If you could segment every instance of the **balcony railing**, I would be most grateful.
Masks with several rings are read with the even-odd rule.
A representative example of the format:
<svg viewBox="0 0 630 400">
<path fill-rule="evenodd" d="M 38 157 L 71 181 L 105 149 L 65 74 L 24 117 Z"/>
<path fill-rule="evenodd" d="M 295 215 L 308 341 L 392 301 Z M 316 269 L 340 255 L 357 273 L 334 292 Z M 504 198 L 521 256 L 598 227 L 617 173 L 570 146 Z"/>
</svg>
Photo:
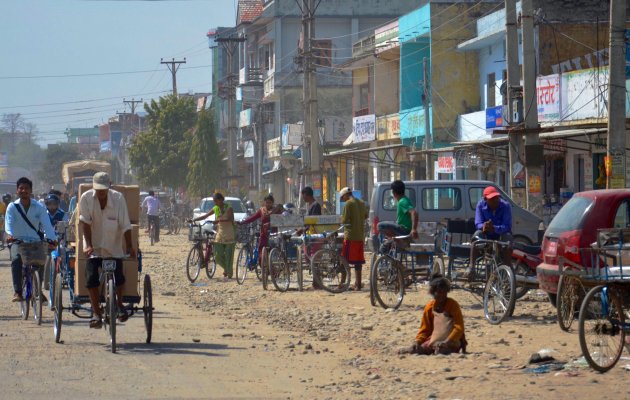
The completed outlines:
<svg viewBox="0 0 630 400">
<path fill-rule="evenodd" d="M 261 68 L 248 67 L 240 69 L 239 74 L 239 85 L 263 85 L 263 73 Z"/>
<path fill-rule="evenodd" d="M 367 37 L 360 40 L 356 42 L 352 45 L 352 57 L 358 57 L 367 54 L 373 54 L 375 47 L 375 36 L 371 35 Z"/>
</svg>

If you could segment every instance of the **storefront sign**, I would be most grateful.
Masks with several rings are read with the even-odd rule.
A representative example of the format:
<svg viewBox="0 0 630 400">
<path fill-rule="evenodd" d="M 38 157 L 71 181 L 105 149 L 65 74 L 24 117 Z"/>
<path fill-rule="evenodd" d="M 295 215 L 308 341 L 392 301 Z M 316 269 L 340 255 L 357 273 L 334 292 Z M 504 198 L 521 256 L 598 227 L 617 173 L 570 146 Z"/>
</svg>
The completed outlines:
<svg viewBox="0 0 630 400">
<path fill-rule="evenodd" d="M 528 180 L 529 186 L 528 190 L 530 194 L 540 194 L 541 192 L 541 177 L 536 175 L 528 176 Z"/>
<path fill-rule="evenodd" d="M 455 160 L 452 153 L 439 153 L 438 158 L 436 172 L 444 174 L 451 174 L 455 173 Z"/>
<path fill-rule="evenodd" d="M 401 139 L 409 139 L 413 138 L 418 144 L 418 138 L 424 137 L 426 129 L 425 124 L 425 117 L 424 108 L 420 107 L 416 107 L 418 108 L 403 110 L 400 114 L 400 135 Z"/>
<path fill-rule="evenodd" d="M 279 158 L 281 153 L 280 152 L 280 148 L 281 140 L 279 137 L 267 141 L 267 154 L 269 158 Z"/>
<path fill-rule="evenodd" d="M 244 144 L 244 158 L 253 158 L 254 156 L 254 142 L 250 140 L 251 141 L 246 141 Z"/>
<path fill-rule="evenodd" d="M 560 79 L 558 74 L 553 75 L 538 77 L 536 82 L 537 96 L 538 118 L 539 121 L 554 121 L 560 119 Z"/>
<path fill-rule="evenodd" d="M 340 144 L 344 142 L 348 137 L 350 133 L 350 120 L 335 116 L 328 116 L 324 118 L 324 128 L 325 132 L 324 137 L 325 143 L 330 144 Z"/>
<path fill-rule="evenodd" d="M 499 127 L 503 126 L 503 106 L 501 105 L 496 107 L 486 108 L 486 129 L 490 129 Z"/>
<path fill-rule="evenodd" d="M 240 128 L 245 127 L 251 125 L 251 123 L 252 109 L 250 108 L 251 109 L 242 110 L 239 115 L 239 126 Z"/>
<path fill-rule="evenodd" d="M 295 146 L 300 146 L 302 143 L 303 125 L 295 124 L 284 124 L 282 128 L 282 149 L 284 150 L 291 149 Z"/>
<path fill-rule="evenodd" d="M 377 118 L 378 136 L 378 140 L 398 139 L 400 136 L 400 121 L 399 114 L 392 114 L 394 115 L 383 116 Z"/>
<path fill-rule="evenodd" d="M 356 117 L 353 118 L 353 125 L 354 141 L 355 143 L 372 141 L 376 140 L 376 122 L 375 115 L 371 114 L 372 115 L 368 115 Z"/>
</svg>

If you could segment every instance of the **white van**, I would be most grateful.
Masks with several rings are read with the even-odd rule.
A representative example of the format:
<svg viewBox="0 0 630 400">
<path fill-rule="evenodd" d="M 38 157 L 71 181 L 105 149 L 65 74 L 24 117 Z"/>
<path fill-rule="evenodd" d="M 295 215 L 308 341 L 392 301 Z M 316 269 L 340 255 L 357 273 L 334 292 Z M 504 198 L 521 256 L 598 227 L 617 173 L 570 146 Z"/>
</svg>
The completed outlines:
<svg viewBox="0 0 630 400">
<path fill-rule="evenodd" d="M 446 220 L 474 220 L 477 203 L 482 197 L 483 190 L 489 186 L 493 186 L 501 193 L 501 197 L 512 205 L 512 233 L 515 241 L 528 244 L 539 243 L 539 238 L 544 230 L 541 218 L 515 204 L 510 197 L 506 194 L 495 184 L 489 181 L 459 180 L 440 180 L 438 181 L 405 181 L 406 195 L 416 207 L 420 223 L 440 223 L 446 226 Z M 382 221 L 396 221 L 396 203 L 390 187 L 391 182 L 379 182 L 374 187 L 370 203 L 369 219 L 371 230 L 371 244 L 378 243 L 378 236 L 377 224 Z"/>
</svg>

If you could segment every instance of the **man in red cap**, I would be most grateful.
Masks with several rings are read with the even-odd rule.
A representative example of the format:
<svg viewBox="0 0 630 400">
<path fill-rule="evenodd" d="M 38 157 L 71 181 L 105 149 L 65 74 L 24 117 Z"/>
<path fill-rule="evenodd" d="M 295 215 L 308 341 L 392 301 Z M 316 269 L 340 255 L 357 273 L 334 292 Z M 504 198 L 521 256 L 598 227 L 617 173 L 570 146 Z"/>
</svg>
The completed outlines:
<svg viewBox="0 0 630 400">
<path fill-rule="evenodd" d="M 498 190 L 492 186 L 487 186 L 483 192 L 483 197 L 477 204 L 475 216 L 475 226 L 477 230 L 472 236 L 492 240 L 498 240 L 507 242 L 512 240 L 512 212 L 510 203 L 502 199 Z M 503 248 L 503 263 L 507 265 L 511 265 L 511 256 L 512 250 L 510 245 Z M 464 275 L 470 278 L 472 269 L 470 266 L 466 271 Z M 477 253 L 473 247 L 473 253 L 471 262 L 477 258 Z"/>
</svg>

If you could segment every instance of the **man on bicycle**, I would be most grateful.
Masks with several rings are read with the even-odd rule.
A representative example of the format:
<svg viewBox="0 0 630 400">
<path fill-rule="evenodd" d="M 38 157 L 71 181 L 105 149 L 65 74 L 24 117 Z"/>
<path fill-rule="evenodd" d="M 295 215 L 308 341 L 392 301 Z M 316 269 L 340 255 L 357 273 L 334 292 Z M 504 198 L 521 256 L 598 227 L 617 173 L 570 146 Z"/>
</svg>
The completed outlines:
<svg viewBox="0 0 630 400">
<path fill-rule="evenodd" d="M 147 209 L 147 219 L 149 228 L 148 232 L 151 236 L 151 226 L 154 225 L 155 227 L 155 236 L 154 241 L 159 243 L 160 222 L 159 217 L 159 213 L 161 206 L 159 199 L 155 195 L 154 191 L 150 190 L 147 197 L 143 201 L 141 206 L 143 210 Z"/>
<path fill-rule="evenodd" d="M 59 196 L 53 193 L 49 193 L 44 202 L 47 209 L 48 215 L 52 226 L 56 231 L 56 226 L 58 222 L 65 221 L 67 215 L 64 211 L 60 206 L 60 200 Z M 49 250 L 44 269 L 42 282 L 44 290 L 49 290 L 50 270 L 52 261 L 51 254 L 51 250 Z"/>
<path fill-rule="evenodd" d="M 397 218 L 396 222 L 383 221 L 378 224 L 377 228 L 381 233 L 387 237 L 401 236 L 411 234 L 414 239 L 418 238 L 417 227 L 419 218 L 415 207 L 407 196 L 405 196 L 405 184 L 400 180 L 395 180 L 391 185 L 392 195 L 396 201 L 397 209 Z M 374 243 L 375 250 L 380 248 L 379 243 Z M 386 249 L 381 249 L 382 253 Z"/>
<path fill-rule="evenodd" d="M 18 199 L 7 206 L 5 225 L 8 243 L 17 240 L 24 242 L 33 242 L 42 241 L 45 235 L 49 240 L 56 241 L 56 235 L 49 218 L 46 208 L 38 202 L 31 199 L 32 189 L 32 181 L 25 177 L 22 177 L 16 182 Z M 16 250 L 11 252 L 11 260 L 12 276 L 14 291 L 13 302 L 18 302 L 23 301 L 22 290 L 22 269 L 23 265 L 21 257 Z M 41 278 L 43 271 L 40 267 L 39 272 Z M 51 244 L 52 248 L 57 244 Z"/>
<path fill-rule="evenodd" d="M 89 190 L 82 195 L 79 202 L 79 218 L 83 233 L 84 247 L 84 253 L 88 258 L 86 265 L 86 281 L 91 305 L 94 314 L 90 323 L 90 328 L 101 328 L 103 311 L 100 307 L 99 298 L 100 279 L 98 270 L 102 265 L 103 257 L 116 259 L 116 269 L 114 274 L 119 311 L 118 316 L 120 322 L 124 322 L 129 318 L 122 302 L 123 286 L 125 282 L 125 278 L 123 274 L 123 261 L 124 255 L 122 243 L 123 236 L 131 259 L 136 259 L 136 249 L 132 248 L 131 226 L 126 202 L 122 194 L 109 188 L 111 183 L 108 173 L 98 172 L 93 177 L 93 189 Z"/>
<path fill-rule="evenodd" d="M 512 241 L 512 212 L 510 203 L 505 200 L 501 199 L 500 193 L 492 186 L 487 186 L 483 192 L 483 197 L 478 203 L 476 207 L 475 220 L 475 226 L 477 230 L 472 236 L 490 240 L 497 240 L 507 242 Z M 511 246 L 504 246 L 502 256 L 503 261 L 506 265 L 511 266 L 511 258 L 512 250 Z M 464 273 L 464 277 L 470 277 L 472 270 L 472 263 L 478 258 L 478 252 L 473 245 L 471 261 L 470 259 L 471 264 Z"/>
</svg>

